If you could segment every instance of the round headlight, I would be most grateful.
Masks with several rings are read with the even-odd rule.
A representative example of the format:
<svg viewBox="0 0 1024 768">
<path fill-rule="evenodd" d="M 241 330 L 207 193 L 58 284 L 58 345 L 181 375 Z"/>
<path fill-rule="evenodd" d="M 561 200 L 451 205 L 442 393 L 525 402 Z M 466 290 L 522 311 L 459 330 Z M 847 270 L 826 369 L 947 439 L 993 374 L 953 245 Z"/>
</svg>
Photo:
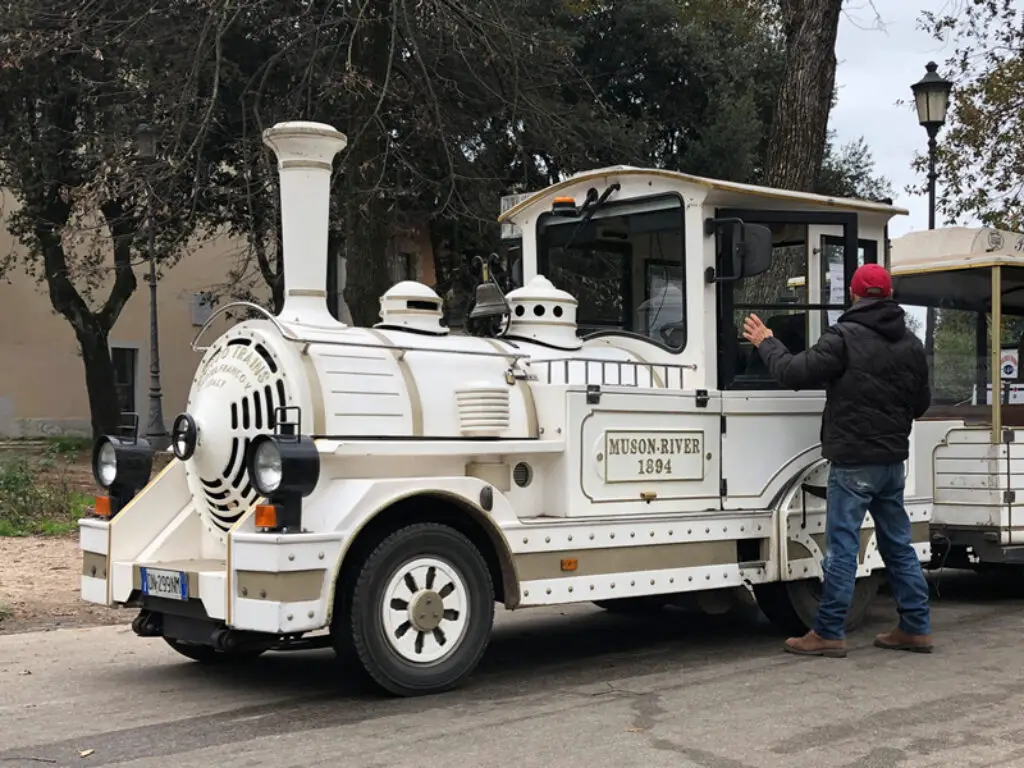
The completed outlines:
<svg viewBox="0 0 1024 768">
<path fill-rule="evenodd" d="M 277 444 L 272 440 L 264 440 L 258 444 L 253 455 L 252 468 L 252 481 L 258 491 L 264 496 L 274 493 L 280 485 L 283 477 L 282 456 Z"/>
<path fill-rule="evenodd" d="M 175 456 L 182 461 L 189 459 L 194 453 L 197 445 L 198 431 L 195 421 L 188 413 L 181 413 L 176 417 L 172 426 L 171 437 L 171 446 Z"/>
<path fill-rule="evenodd" d="M 94 464 L 94 474 L 98 483 L 105 488 L 109 488 L 115 481 L 117 477 L 117 456 L 115 447 L 109 440 L 105 440 L 102 444 L 96 454 L 96 458 Z"/>
</svg>

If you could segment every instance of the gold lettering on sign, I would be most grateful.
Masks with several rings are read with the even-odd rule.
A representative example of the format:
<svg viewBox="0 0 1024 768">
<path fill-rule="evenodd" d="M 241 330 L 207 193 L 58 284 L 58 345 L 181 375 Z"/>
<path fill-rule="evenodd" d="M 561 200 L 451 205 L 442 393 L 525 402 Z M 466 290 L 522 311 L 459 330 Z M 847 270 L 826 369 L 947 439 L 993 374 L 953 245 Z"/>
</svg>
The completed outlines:
<svg viewBox="0 0 1024 768">
<path fill-rule="evenodd" d="M 608 449 L 609 455 L 637 455 L 668 456 L 682 454 L 702 453 L 701 438 L 679 438 L 608 438 Z"/>
<path fill-rule="evenodd" d="M 674 480 L 702 480 L 704 473 L 704 434 L 698 430 L 664 431 L 658 430 L 633 432 L 610 430 L 605 433 L 605 472 L 606 482 L 633 482 L 649 480 L 669 481 Z"/>
</svg>

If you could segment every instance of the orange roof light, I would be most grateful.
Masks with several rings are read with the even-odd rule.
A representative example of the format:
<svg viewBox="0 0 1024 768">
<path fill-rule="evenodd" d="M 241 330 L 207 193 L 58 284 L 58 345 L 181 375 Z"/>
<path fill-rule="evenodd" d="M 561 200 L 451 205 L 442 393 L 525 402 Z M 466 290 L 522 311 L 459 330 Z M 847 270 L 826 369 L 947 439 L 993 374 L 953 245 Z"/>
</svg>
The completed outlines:
<svg viewBox="0 0 1024 768">
<path fill-rule="evenodd" d="M 276 508 L 272 505 L 257 505 L 254 514 L 254 522 L 256 527 L 261 528 L 277 528 L 277 513 Z"/>
<path fill-rule="evenodd" d="M 111 517 L 111 501 L 109 496 L 95 496 L 94 511 L 97 516 L 108 518 Z"/>
<path fill-rule="evenodd" d="M 561 196 L 554 198 L 553 203 L 556 204 L 571 204 L 575 205 L 575 199 L 570 196 Z"/>
</svg>

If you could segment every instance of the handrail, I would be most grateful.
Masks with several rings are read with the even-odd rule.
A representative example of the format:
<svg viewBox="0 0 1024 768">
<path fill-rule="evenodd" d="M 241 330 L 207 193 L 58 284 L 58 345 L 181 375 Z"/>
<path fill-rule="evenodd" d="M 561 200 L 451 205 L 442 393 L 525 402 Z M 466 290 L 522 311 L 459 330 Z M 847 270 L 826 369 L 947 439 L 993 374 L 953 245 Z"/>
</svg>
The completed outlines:
<svg viewBox="0 0 1024 768">
<path fill-rule="evenodd" d="M 546 383 L 550 384 L 554 376 L 555 366 L 560 364 L 565 382 L 569 384 L 570 372 L 574 366 L 584 365 L 584 383 L 591 383 L 590 378 L 591 365 L 600 365 L 600 385 L 608 386 L 640 387 L 639 378 L 639 369 L 646 368 L 653 384 L 658 378 L 657 369 L 662 369 L 664 376 L 656 388 L 669 388 L 670 372 L 675 371 L 678 375 L 679 389 L 685 389 L 684 370 L 697 370 L 697 364 L 664 363 L 635 360 L 613 360 L 598 358 L 574 357 L 539 360 L 533 360 L 532 365 L 538 368 L 544 367 L 546 374 Z M 618 374 L 618 382 L 609 383 L 606 374 L 608 365 L 616 367 Z M 633 370 L 635 383 L 628 383 L 623 380 L 623 370 L 628 367 Z"/>
<path fill-rule="evenodd" d="M 499 358 L 510 360 L 515 364 L 522 360 L 531 360 L 530 355 L 511 351 L 507 352 L 436 348 L 429 348 L 394 344 L 389 345 L 343 340 L 305 338 L 293 335 L 286 328 L 276 317 L 263 307 L 248 301 L 237 301 L 223 306 L 214 311 L 195 336 L 191 344 L 192 351 L 207 351 L 210 346 L 197 346 L 199 340 L 210 327 L 216 317 L 232 308 L 245 307 L 256 311 L 273 324 L 282 337 L 289 341 L 300 344 L 318 344 L 361 348 L 382 349 L 391 351 L 454 354 Z"/>
</svg>

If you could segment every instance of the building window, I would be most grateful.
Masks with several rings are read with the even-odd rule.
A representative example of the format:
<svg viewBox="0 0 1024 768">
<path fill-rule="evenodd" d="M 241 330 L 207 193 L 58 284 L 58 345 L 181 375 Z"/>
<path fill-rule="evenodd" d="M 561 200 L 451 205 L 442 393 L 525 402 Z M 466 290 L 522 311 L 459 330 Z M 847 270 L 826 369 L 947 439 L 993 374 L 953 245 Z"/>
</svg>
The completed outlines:
<svg viewBox="0 0 1024 768">
<path fill-rule="evenodd" d="M 135 396 L 137 379 L 138 351 L 135 347 L 111 347 L 111 356 L 114 369 L 115 384 L 121 412 L 136 413 L 136 400 Z"/>
<path fill-rule="evenodd" d="M 391 260 L 391 277 L 392 283 L 408 280 L 416 280 L 416 260 L 414 254 L 405 252 L 399 252 L 394 254 Z"/>
</svg>

